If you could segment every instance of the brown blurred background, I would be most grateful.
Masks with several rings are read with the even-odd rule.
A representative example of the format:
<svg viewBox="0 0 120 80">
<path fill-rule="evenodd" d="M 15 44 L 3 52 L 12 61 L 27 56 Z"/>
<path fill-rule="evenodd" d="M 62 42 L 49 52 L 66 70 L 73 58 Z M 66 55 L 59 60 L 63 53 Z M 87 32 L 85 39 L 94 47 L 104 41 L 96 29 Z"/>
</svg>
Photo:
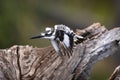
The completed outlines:
<svg viewBox="0 0 120 80">
<path fill-rule="evenodd" d="M 30 37 L 38 34 L 43 31 L 45 27 L 52 27 L 56 24 L 63 24 L 72 28 L 73 29 L 79 28 L 82 29 L 92 24 L 92 23 L 99 22 L 103 25 L 104 25 L 109 29 L 120 26 L 120 7 L 119 9 L 120 4 L 120 0 L 0 0 L 0 48 L 8 48 L 14 45 L 30 45 L 40 47 L 44 47 L 50 45 L 50 42 L 47 40 L 39 40 L 41 39 L 31 40 L 29 39 Z M 97 63 L 93 69 L 91 77 L 91 80 L 107 80 L 107 79 L 110 75 L 115 67 L 120 64 L 119 59 L 120 55 L 119 54 L 119 50 L 117 54 L 99 62 L 100 63 Z"/>
</svg>

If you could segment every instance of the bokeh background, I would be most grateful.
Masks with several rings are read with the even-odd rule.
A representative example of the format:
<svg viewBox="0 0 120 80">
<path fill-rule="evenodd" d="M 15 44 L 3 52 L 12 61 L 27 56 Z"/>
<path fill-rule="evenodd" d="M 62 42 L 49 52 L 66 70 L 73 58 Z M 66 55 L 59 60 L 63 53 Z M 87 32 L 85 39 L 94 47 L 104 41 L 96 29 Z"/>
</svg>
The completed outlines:
<svg viewBox="0 0 120 80">
<path fill-rule="evenodd" d="M 14 45 L 30 45 L 40 47 L 45 47 L 51 44 L 50 43 L 48 40 L 39 40 L 41 39 L 31 40 L 29 39 L 30 37 L 38 34 L 43 31 L 46 26 L 48 27 L 52 27 L 56 24 L 63 24 L 68 26 L 72 28 L 73 29 L 79 28 L 82 29 L 92 24 L 92 23 L 99 22 L 103 25 L 104 25 L 109 29 L 120 26 L 120 0 L 0 0 L 0 47 L 1 49 L 6 48 L 8 48 Z M 110 75 L 116 66 L 119 65 L 119 56 L 120 58 L 119 51 L 118 52 L 116 55 L 108 57 L 108 58 L 103 60 L 96 64 L 92 71 L 91 80 L 107 80 Z"/>
</svg>

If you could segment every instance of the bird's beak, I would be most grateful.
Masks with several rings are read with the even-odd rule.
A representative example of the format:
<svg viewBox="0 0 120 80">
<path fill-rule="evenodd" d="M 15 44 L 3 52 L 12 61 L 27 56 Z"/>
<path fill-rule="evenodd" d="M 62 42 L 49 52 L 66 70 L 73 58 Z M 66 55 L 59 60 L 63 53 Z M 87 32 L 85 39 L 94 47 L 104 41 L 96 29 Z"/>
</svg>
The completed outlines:
<svg viewBox="0 0 120 80">
<path fill-rule="evenodd" d="M 32 39 L 43 38 L 45 36 L 40 35 L 38 36 L 34 36 L 29 39 Z"/>
</svg>

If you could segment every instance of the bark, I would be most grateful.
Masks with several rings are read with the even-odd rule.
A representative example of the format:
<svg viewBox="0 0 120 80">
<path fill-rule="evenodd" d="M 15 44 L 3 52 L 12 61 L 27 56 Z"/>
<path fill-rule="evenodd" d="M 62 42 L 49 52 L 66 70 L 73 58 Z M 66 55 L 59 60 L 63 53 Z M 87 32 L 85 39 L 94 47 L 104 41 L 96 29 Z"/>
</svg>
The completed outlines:
<svg viewBox="0 0 120 80">
<path fill-rule="evenodd" d="M 75 47 L 73 50 L 73 55 L 70 57 L 65 56 L 61 57 L 55 52 L 52 46 L 41 48 L 33 47 L 28 45 L 24 46 L 20 45 L 16 45 L 10 48 L 6 49 L 1 49 L 0 52 L 0 80 L 88 80 L 90 76 L 91 71 L 95 63 L 105 58 L 114 53 L 120 48 L 120 28 L 116 28 L 109 30 L 108 30 L 103 26 L 100 25 L 100 23 L 94 23 L 94 24 L 82 30 L 77 29 L 76 32 L 76 33 L 85 37 L 87 39 L 75 46 Z"/>
</svg>

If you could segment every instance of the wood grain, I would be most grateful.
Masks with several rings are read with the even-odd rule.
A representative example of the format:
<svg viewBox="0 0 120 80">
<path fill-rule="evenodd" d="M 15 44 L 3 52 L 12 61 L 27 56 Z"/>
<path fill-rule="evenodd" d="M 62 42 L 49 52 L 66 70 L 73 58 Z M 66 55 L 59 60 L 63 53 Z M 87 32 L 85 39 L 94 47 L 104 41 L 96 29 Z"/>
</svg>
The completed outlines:
<svg viewBox="0 0 120 80">
<path fill-rule="evenodd" d="M 61 57 L 56 53 L 52 46 L 41 48 L 33 47 L 28 45 L 24 46 L 20 45 L 16 45 L 10 48 L 6 49 L 1 49 L 0 52 L 0 80 L 88 80 L 90 76 L 91 71 L 95 63 L 105 58 L 114 53 L 120 48 L 120 28 L 116 28 L 109 30 L 107 30 L 103 25 L 102 27 L 100 23 L 94 23 L 94 24 L 82 30 L 77 29 L 76 32 L 79 35 L 81 35 L 85 37 L 87 39 L 75 46 L 75 47 L 73 50 L 73 55 L 70 57 L 65 56 Z"/>
</svg>

